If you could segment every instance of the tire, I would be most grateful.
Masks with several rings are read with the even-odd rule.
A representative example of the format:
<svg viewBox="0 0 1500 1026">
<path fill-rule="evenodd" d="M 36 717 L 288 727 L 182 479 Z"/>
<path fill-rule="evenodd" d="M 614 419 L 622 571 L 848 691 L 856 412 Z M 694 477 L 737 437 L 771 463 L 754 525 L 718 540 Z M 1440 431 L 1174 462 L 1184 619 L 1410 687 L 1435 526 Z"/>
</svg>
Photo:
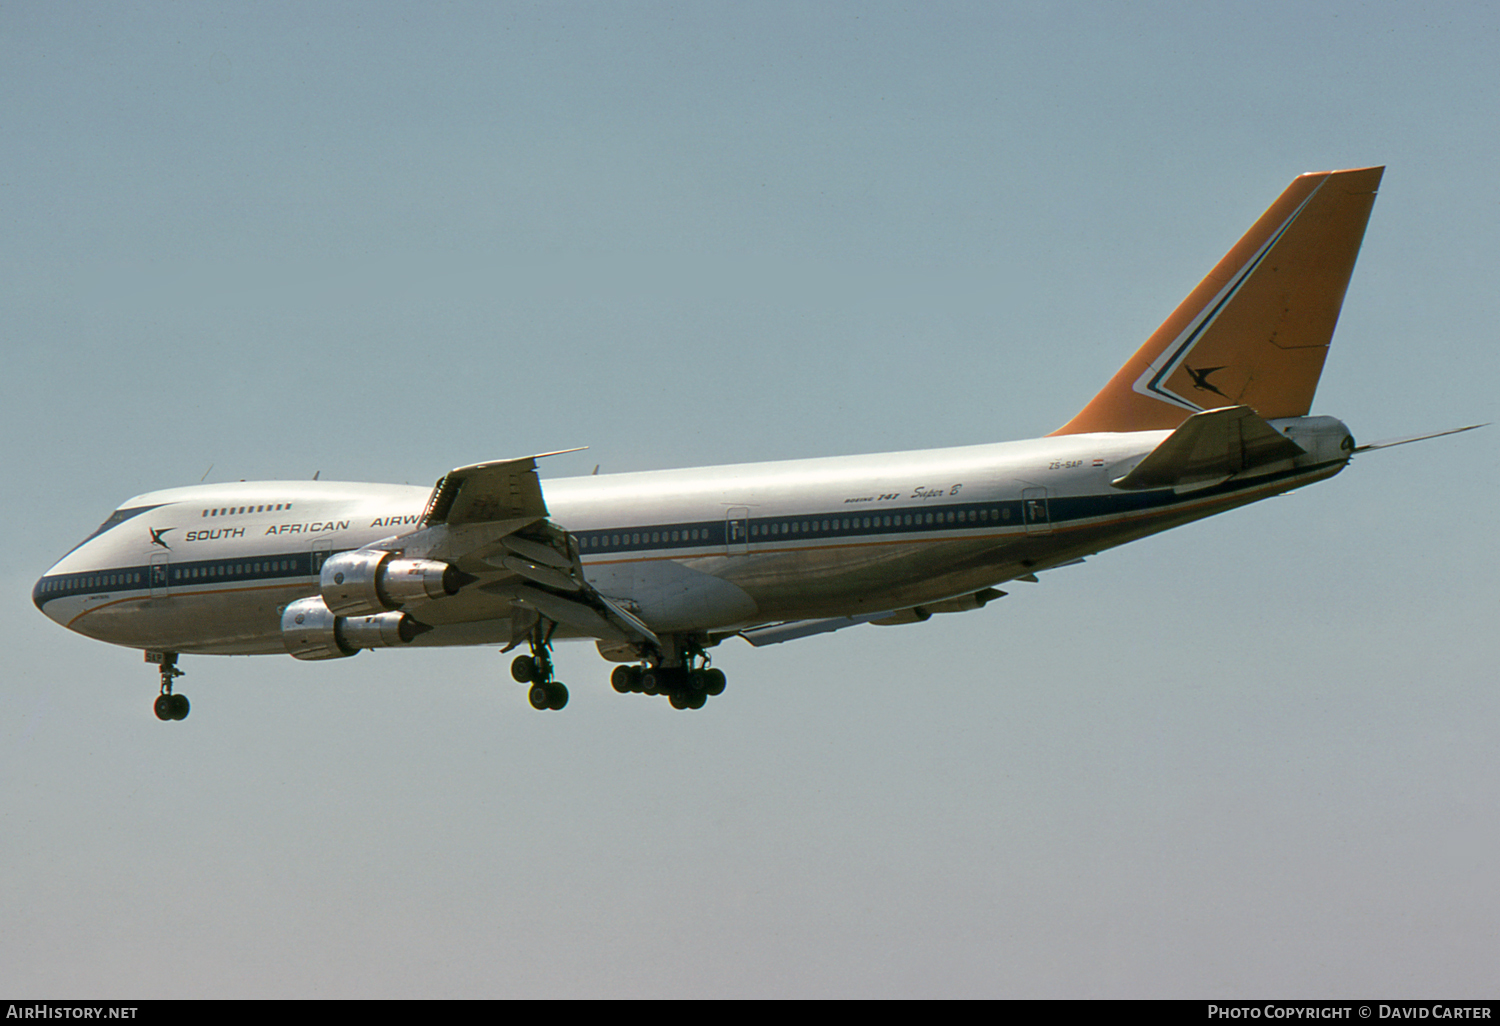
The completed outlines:
<svg viewBox="0 0 1500 1026">
<path fill-rule="evenodd" d="M 538 683 L 529 687 L 528 698 L 533 708 L 539 710 L 546 710 L 550 708 L 550 697 L 548 689 L 545 685 Z"/>
<path fill-rule="evenodd" d="M 537 668 L 535 659 L 528 655 L 516 656 L 511 665 L 511 672 L 514 679 L 521 683 L 531 683 L 535 681 L 537 676 Z"/>
</svg>

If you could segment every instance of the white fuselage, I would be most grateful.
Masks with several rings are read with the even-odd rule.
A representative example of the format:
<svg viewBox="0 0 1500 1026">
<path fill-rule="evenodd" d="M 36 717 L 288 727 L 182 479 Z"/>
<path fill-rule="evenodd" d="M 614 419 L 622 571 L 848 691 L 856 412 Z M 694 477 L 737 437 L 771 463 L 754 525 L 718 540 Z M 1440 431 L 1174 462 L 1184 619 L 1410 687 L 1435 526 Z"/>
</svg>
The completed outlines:
<svg viewBox="0 0 1500 1026">
<path fill-rule="evenodd" d="M 1336 474 L 1348 459 L 1331 440 L 1345 431 L 1316 424 L 1299 435 L 1309 455 L 1194 491 L 1124 491 L 1112 485 L 1166 437 L 1169 431 L 1079 435 L 921 451 L 559 479 L 543 482 L 549 521 L 573 535 L 588 581 L 600 593 L 625 604 L 656 632 L 726 632 L 777 621 L 868 615 L 941 602 Z M 329 556 L 418 530 L 430 490 L 394 485 L 283 481 L 205 485 L 152 492 L 135 497 L 37 581 L 33 600 L 50 618 L 79 633 L 116 644 L 150 650 L 228 654 L 284 652 L 279 616 L 288 603 L 317 593 L 319 566 Z M 422 608 L 421 619 L 434 628 L 415 644 L 505 643 L 511 639 L 510 599 L 485 588 L 482 581 Z"/>
</svg>

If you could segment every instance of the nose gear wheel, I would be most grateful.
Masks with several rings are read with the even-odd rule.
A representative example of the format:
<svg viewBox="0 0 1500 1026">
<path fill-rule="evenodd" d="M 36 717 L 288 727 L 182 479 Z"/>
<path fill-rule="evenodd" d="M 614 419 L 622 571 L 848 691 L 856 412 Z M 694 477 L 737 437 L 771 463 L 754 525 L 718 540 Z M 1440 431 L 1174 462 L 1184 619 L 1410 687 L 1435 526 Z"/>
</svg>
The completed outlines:
<svg viewBox="0 0 1500 1026">
<path fill-rule="evenodd" d="M 179 654 L 172 652 L 160 652 L 146 651 L 144 660 L 158 665 L 160 673 L 160 693 L 153 706 L 156 717 L 163 721 L 178 721 L 186 718 L 190 711 L 190 704 L 186 696 L 173 693 L 173 679 L 184 675 L 184 671 L 177 668 L 176 663 Z"/>
</svg>

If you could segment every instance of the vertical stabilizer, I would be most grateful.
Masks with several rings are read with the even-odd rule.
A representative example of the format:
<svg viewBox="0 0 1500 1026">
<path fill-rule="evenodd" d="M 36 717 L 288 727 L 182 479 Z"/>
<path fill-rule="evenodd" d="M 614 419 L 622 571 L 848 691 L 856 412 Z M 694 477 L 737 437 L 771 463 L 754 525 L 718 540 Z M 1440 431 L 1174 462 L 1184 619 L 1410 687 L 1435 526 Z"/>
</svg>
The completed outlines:
<svg viewBox="0 0 1500 1026">
<path fill-rule="evenodd" d="M 1384 168 L 1376 167 L 1304 174 L 1298 177 L 1083 410 L 1053 434 L 1174 429 L 1194 413 L 1217 407 L 1248 406 L 1264 420 L 1307 415 Z"/>
</svg>

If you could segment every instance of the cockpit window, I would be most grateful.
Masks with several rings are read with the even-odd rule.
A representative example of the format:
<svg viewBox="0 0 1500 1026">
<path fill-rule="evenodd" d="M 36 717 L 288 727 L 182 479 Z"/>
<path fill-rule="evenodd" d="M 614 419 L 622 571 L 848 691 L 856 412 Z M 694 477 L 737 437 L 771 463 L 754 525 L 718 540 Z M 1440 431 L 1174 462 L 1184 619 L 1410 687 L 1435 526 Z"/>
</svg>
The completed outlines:
<svg viewBox="0 0 1500 1026">
<path fill-rule="evenodd" d="M 159 508 L 159 504 L 138 507 L 124 508 L 117 510 L 90 535 L 74 547 L 75 550 L 93 539 L 126 521 L 136 516 L 154 509 Z"/>
</svg>

